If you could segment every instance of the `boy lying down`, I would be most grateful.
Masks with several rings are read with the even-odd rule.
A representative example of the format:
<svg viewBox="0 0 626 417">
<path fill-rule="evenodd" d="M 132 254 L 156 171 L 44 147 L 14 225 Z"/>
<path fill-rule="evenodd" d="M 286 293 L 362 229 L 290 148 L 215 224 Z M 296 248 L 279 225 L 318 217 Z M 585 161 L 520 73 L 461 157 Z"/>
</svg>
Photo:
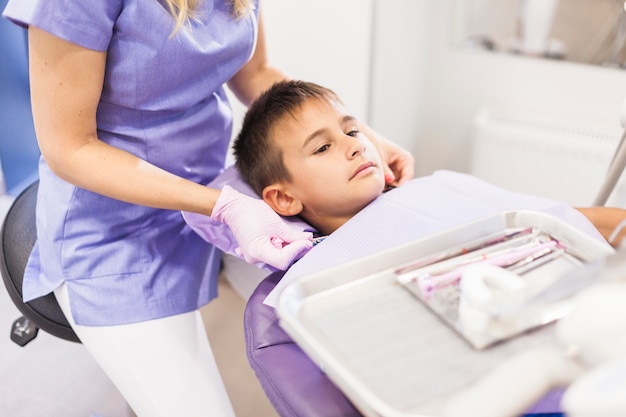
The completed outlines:
<svg viewBox="0 0 626 417">
<path fill-rule="evenodd" d="M 245 193 L 253 193 L 237 179 L 238 172 L 253 191 L 280 215 L 293 222 L 294 227 L 313 230 L 317 235 L 329 237 L 291 267 L 279 285 L 308 273 L 349 261 L 381 250 L 442 231 L 499 211 L 520 209 L 541 211 L 553 215 L 606 242 L 617 225 L 626 217 L 626 210 L 606 207 L 579 208 L 575 209 L 564 203 L 540 197 L 503 190 L 469 175 L 447 171 L 438 171 L 431 175 L 411 180 L 385 194 L 385 179 L 379 155 L 367 137 L 361 130 L 359 121 L 348 113 L 338 96 L 330 90 L 312 83 L 294 80 L 277 83 L 267 91 L 249 108 L 234 146 L 237 170 L 229 169 L 221 180 Z M 227 253 L 238 255 L 235 241 L 222 224 L 213 223 L 207 216 L 183 213 L 188 224 L 203 237 Z M 617 246 L 621 240 L 621 233 L 610 245 Z M 270 297 L 266 302 L 271 305 L 275 301 Z"/>
</svg>

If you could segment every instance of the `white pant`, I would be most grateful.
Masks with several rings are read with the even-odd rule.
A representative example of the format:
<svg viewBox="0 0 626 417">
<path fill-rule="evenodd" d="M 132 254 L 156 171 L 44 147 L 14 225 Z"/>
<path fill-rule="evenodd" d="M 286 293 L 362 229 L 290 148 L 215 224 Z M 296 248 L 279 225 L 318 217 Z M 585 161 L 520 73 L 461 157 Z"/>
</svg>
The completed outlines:
<svg viewBox="0 0 626 417">
<path fill-rule="evenodd" d="M 83 344 L 121 393 L 138 417 L 171 417 L 175 416 L 194 417 L 234 417 L 235 415 L 211 350 L 200 313 L 196 311 L 166 318 L 133 324 L 97 327 L 76 325 L 72 319 L 66 285 L 62 284 L 54 293 L 65 315 Z"/>
</svg>

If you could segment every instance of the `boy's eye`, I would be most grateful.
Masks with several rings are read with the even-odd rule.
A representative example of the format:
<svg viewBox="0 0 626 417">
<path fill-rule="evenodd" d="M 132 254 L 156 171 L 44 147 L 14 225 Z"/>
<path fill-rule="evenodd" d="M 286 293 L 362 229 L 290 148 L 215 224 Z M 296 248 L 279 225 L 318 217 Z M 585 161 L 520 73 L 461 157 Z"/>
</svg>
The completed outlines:
<svg viewBox="0 0 626 417">
<path fill-rule="evenodd" d="M 355 129 L 352 129 L 345 134 L 352 137 L 355 137 L 360 133 L 359 130 Z"/>
<path fill-rule="evenodd" d="M 330 147 L 330 145 L 329 144 L 325 144 L 315 150 L 314 154 L 318 154 L 323 153 L 329 149 Z"/>
</svg>

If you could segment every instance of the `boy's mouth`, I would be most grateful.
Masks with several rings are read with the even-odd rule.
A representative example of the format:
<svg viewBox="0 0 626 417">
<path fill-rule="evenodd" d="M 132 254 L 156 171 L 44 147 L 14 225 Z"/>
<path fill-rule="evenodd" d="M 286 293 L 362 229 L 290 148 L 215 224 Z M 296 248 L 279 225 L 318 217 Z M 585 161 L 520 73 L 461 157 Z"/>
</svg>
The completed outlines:
<svg viewBox="0 0 626 417">
<path fill-rule="evenodd" d="M 360 165 L 350 178 L 350 180 L 351 180 L 356 177 L 363 172 L 370 169 L 376 166 L 372 161 L 368 161 Z"/>
</svg>

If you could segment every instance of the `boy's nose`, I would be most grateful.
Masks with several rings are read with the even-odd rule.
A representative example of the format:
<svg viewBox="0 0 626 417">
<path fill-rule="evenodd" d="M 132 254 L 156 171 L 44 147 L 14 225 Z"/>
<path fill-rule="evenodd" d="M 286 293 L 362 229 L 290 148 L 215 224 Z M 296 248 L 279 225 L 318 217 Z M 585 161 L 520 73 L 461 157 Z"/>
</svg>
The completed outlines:
<svg viewBox="0 0 626 417">
<path fill-rule="evenodd" d="M 357 157 L 363 153 L 365 149 L 365 144 L 361 141 L 355 138 L 350 138 L 349 153 L 351 158 Z"/>
</svg>

